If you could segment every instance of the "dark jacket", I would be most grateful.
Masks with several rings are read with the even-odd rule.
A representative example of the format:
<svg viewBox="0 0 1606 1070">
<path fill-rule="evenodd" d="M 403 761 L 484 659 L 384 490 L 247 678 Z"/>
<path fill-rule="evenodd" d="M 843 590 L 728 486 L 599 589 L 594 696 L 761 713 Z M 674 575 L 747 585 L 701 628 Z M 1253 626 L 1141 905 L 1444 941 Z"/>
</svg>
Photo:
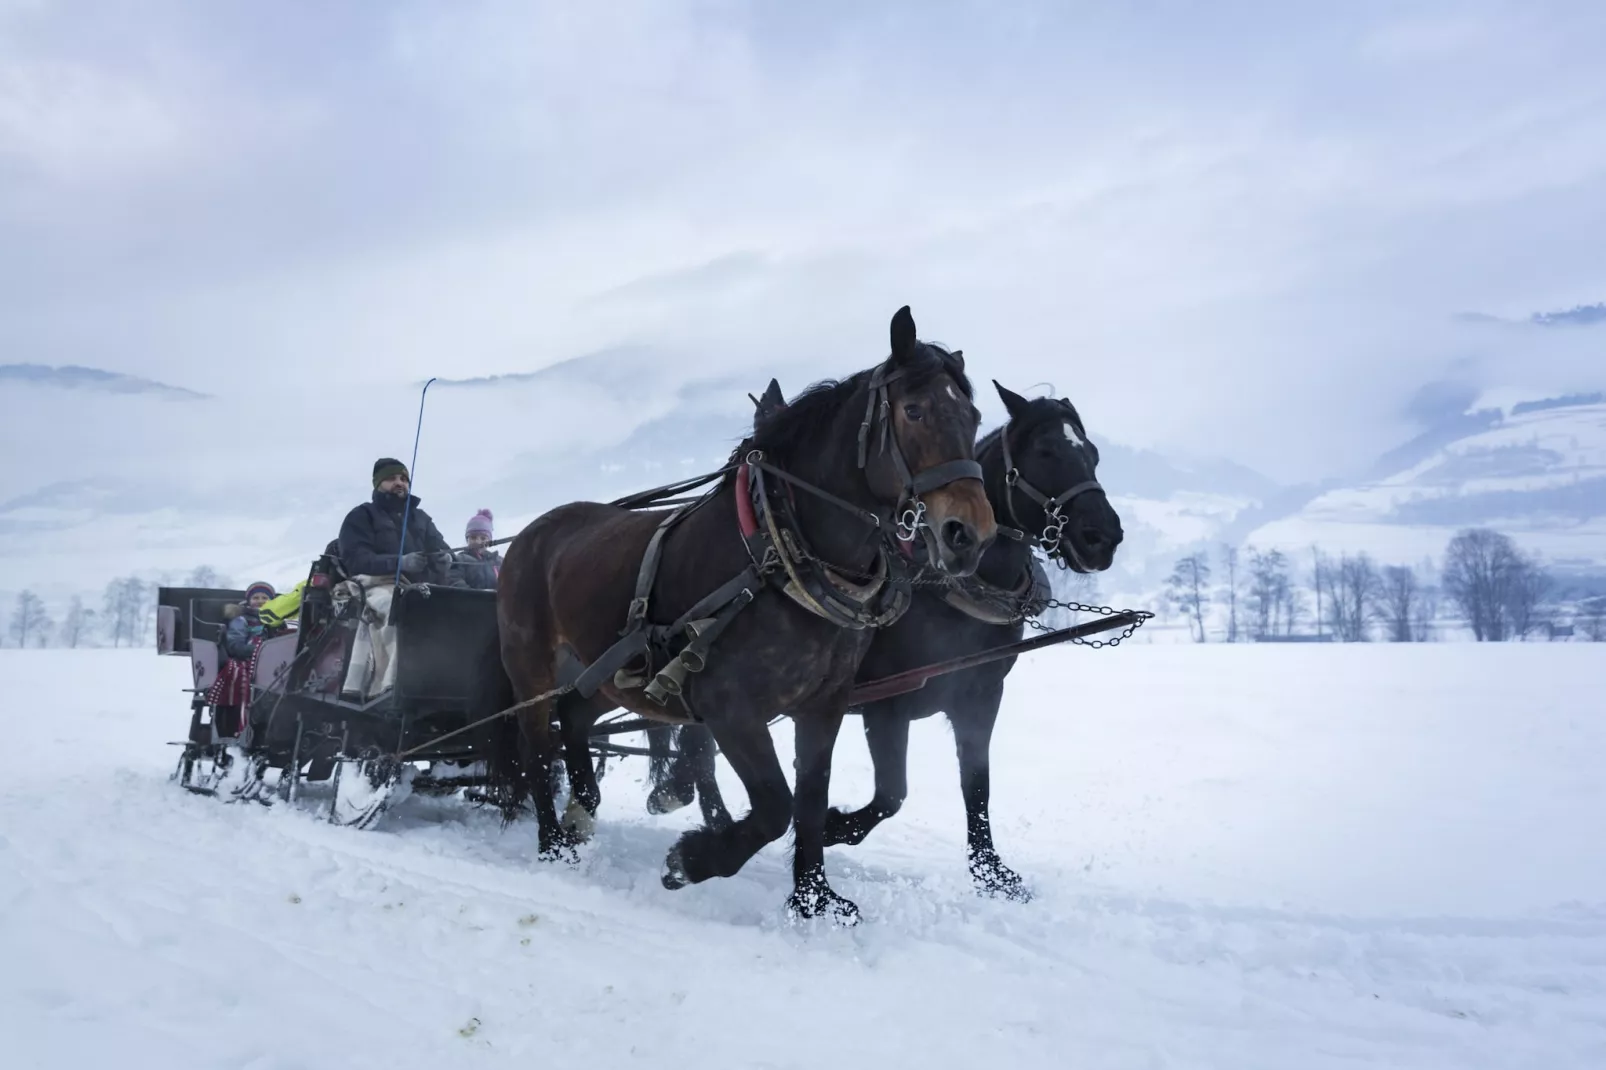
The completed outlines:
<svg viewBox="0 0 1606 1070">
<path fill-rule="evenodd" d="M 487 549 L 483 552 L 483 556 L 476 556 L 472 550 L 461 551 L 456 556 L 456 570 L 469 588 L 487 590 L 497 589 L 499 568 L 502 561 L 501 553 Z"/>
<path fill-rule="evenodd" d="M 227 657 L 246 662 L 252 657 L 255 639 L 262 636 L 264 631 L 257 611 L 242 605 L 225 606 L 224 613 L 227 623 L 223 637 L 223 644 Z"/>
<path fill-rule="evenodd" d="M 402 547 L 403 500 L 393 495 L 375 490 L 370 501 L 357 506 L 348 513 L 342 525 L 338 541 L 341 565 L 347 575 L 395 576 L 401 555 L 411 552 L 434 554 L 443 552 L 450 558 L 450 547 L 428 514 L 419 508 L 419 498 L 409 497 L 411 510 L 406 519 L 406 546 Z M 407 577 L 416 582 L 439 582 L 447 578 L 431 566 L 422 572 L 407 572 Z"/>
</svg>

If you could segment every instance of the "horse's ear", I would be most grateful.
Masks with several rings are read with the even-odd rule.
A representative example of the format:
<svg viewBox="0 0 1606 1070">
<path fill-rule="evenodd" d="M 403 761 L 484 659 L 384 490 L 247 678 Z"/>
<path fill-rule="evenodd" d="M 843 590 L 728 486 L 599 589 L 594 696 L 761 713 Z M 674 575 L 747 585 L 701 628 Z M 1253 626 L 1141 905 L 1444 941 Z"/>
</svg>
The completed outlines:
<svg viewBox="0 0 1606 1070">
<path fill-rule="evenodd" d="M 755 406 L 755 426 L 761 424 L 770 419 L 786 408 L 786 403 L 777 379 L 772 378 L 761 397 L 755 398 L 749 395 Z"/>
<path fill-rule="evenodd" d="M 958 370 L 963 372 L 965 367 L 963 351 L 959 349 L 954 349 L 950 355 L 952 360 Z"/>
<path fill-rule="evenodd" d="M 894 361 L 900 361 L 906 358 L 912 353 L 917 342 L 916 329 L 910 308 L 906 305 L 899 309 L 891 321 L 891 355 Z"/>
<path fill-rule="evenodd" d="M 1024 416 L 1029 406 L 1028 400 L 1022 396 L 1010 390 L 994 380 L 994 385 L 1012 420 Z"/>
</svg>

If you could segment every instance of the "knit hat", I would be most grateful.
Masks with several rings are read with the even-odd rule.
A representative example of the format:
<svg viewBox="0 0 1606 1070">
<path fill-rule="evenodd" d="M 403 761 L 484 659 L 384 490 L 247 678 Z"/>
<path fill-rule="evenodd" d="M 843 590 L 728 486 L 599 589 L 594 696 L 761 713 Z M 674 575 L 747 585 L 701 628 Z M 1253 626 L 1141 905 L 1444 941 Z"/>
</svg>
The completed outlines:
<svg viewBox="0 0 1606 1070">
<path fill-rule="evenodd" d="M 490 509 L 480 509 L 467 523 L 465 537 L 479 533 L 489 537 L 493 534 L 492 513 Z"/>
<path fill-rule="evenodd" d="M 276 597 L 276 591 L 272 585 L 263 581 L 258 581 L 251 584 L 246 590 L 245 600 L 248 602 L 255 595 L 259 593 L 263 594 L 269 599 Z"/>
<path fill-rule="evenodd" d="M 377 490 L 380 484 L 393 476 L 398 475 L 408 476 L 410 483 L 410 476 L 405 465 L 398 460 L 391 458 L 381 458 L 375 462 L 373 472 L 373 487 Z"/>
</svg>

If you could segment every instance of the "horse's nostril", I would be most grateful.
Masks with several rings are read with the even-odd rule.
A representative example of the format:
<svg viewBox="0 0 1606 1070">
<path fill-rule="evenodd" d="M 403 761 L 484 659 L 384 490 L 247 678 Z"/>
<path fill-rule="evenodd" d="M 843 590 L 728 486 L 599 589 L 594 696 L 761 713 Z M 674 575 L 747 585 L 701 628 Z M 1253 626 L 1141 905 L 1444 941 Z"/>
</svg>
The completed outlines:
<svg viewBox="0 0 1606 1070">
<path fill-rule="evenodd" d="M 1111 540 L 1101 528 L 1089 526 L 1081 529 L 1080 534 L 1085 545 L 1092 549 L 1101 549 L 1112 544 Z"/>
<path fill-rule="evenodd" d="M 970 526 L 964 522 L 957 519 L 949 519 L 942 525 L 942 533 L 944 541 L 951 550 L 958 551 L 963 551 L 974 545 L 975 541 L 974 533 Z"/>
</svg>

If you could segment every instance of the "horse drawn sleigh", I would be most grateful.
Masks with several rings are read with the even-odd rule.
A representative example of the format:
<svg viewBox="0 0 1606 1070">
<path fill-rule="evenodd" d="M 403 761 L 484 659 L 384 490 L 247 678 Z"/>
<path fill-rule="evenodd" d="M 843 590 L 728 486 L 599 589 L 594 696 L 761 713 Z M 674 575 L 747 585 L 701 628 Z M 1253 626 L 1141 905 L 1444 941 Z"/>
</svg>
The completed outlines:
<svg viewBox="0 0 1606 1070">
<path fill-rule="evenodd" d="M 875 367 L 785 401 L 773 381 L 758 406 L 753 430 L 718 472 L 607 504 L 576 503 L 550 511 L 511 540 L 497 592 L 401 584 L 391 607 L 397 637 L 395 684 L 373 698 L 341 691 L 357 640 L 361 599 L 340 599 L 339 561 L 320 557 L 306 585 L 299 629 L 261 642 L 251 665 L 249 714 L 221 730 L 207 691 L 215 680 L 217 612 L 237 591 L 162 589 L 162 652 L 190 656 L 194 678 L 191 730 L 174 777 L 189 790 L 270 801 L 265 774 L 278 769 L 277 797 L 294 801 L 305 782 L 331 782 L 330 820 L 363 828 L 409 792 L 461 792 L 499 807 L 507 819 L 534 811 L 542 856 L 561 857 L 589 833 L 607 760 L 615 755 L 652 755 L 655 813 L 700 799 L 706 823 L 680 837 L 666 858 L 663 883 L 672 888 L 734 873 L 763 845 L 795 829 L 793 912 L 852 919 L 858 911 L 825 882 L 823 846 L 858 842 L 901 804 L 908 723 L 941 710 L 956 726 L 973 874 L 984 890 L 1024 898 L 1022 881 L 998 860 L 987 819 L 987 745 L 1008 671 L 1020 653 L 1061 642 L 1117 644 L 1151 615 L 1053 601 L 1041 560 L 1084 573 L 1109 567 L 1121 525 L 1094 474 L 1098 455 L 1069 401 L 1000 392 L 1011 418 L 982 441 L 961 353 L 917 341 L 907 308 L 892 320 L 892 355 Z M 836 731 L 849 709 L 862 713 L 876 768 L 876 798 L 858 812 L 830 811 L 825 794 Z M 738 820 L 725 811 L 711 772 L 717 750 L 745 785 L 752 809 Z M 796 794 L 776 761 L 769 724 L 789 714 L 797 730 Z M 1051 606 L 1098 612 L 1091 622 L 1051 631 L 1032 618 Z M 645 731 L 647 748 L 623 746 L 615 736 Z M 558 817 L 559 772 L 571 798 Z M 1043 634 L 1022 640 L 1028 622 Z"/>
</svg>

